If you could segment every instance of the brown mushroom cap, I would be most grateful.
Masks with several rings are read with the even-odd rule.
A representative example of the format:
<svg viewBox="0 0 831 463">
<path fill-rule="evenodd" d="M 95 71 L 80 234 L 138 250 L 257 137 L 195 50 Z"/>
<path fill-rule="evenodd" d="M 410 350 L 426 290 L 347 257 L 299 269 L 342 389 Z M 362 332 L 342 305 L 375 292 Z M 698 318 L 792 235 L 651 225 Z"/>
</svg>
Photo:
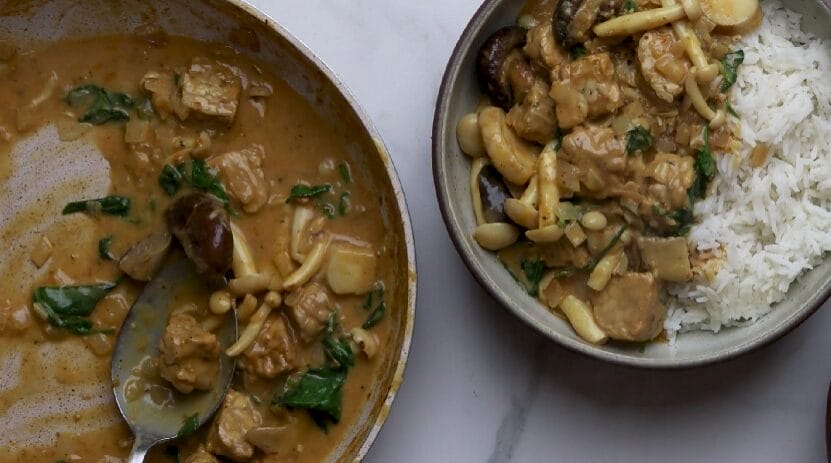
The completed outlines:
<svg viewBox="0 0 831 463">
<path fill-rule="evenodd" d="M 496 31 L 484 44 L 480 50 L 477 66 L 478 75 L 482 89 L 491 99 L 493 103 L 507 111 L 514 105 L 514 96 L 512 91 L 506 66 L 511 52 L 524 46 L 526 42 L 526 30 L 517 26 L 507 26 Z"/>
<path fill-rule="evenodd" d="M 166 211 L 166 221 L 171 231 L 180 242 L 186 254 L 194 263 L 198 272 L 210 276 L 222 276 L 231 266 L 233 258 L 233 238 L 230 227 L 230 222 L 227 214 L 221 203 L 212 197 L 202 193 L 192 193 L 176 200 Z"/>
<path fill-rule="evenodd" d="M 553 26 L 556 37 L 565 48 L 571 48 L 590 39 L 591 28 L 594 24 L 613 18 L 621 6 L 622 0 L 561 0 L 554 11 Z"/>
</svg>

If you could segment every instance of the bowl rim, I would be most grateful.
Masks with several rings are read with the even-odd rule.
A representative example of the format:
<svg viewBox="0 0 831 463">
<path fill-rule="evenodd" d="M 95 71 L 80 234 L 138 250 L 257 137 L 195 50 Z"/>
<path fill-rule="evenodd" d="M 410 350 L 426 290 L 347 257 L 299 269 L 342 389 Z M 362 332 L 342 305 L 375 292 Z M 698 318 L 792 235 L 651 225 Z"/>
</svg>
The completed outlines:
<svg viewBox="0 0 831 463">
<path fill-rule="evenodd" d="M 398 209 L 403 231 L 403 240 L 407 272 L 406 279 L 406 289 L 407 299 L 403 317 L 404 326 L 402 343 L 397 358 L 393 359 L 395 367 L 389 389 L 383 399 L 381 407 L 369 431 L 361 444 L 355 457 L 356 461 L 362 460 L 367 454 L 387 419 L 393 403 L 402 384 L 413 336 L 417 293 L 416 251 L 411 218 L 404 191 L 397 170 L 390 157 L 388 148 L 378 130 L 355 96 L 330 67 L 312 51 L 310 47 L 280 24 L 276 19 L 245 0 L 223 0 L 257 20 L 280 36 L 315 67 L 337 90 L 354 113 L 369 136 L 375 142 L 377 154 L 384 165 Z"/>
<path fill-rule="evenodd" d="M 444 224 L 458 254 L 479 285 L 505 310 L 520 319 L 523 323 L 548 339 L 571 351 L 598 360 L 627 367 L 656 370 L 681 370 L 699 368 L 732 360 L 770 345 L 795 329 L 811 316 L 831 298 L 831 284 L 825 284 L 823 288 L 790 316 L 752 340 L 716 351 L 681 360 L 632 357 L 605 350 L 600 346 L 593 345 L 581 340 L 565 336 L 544 323 L 536 321 L 524 308 L 526 304 L 519 300 L 512 298 L 495 284 L 491 284 L 488 274 L 475 257 L 466 252 L 462 237 L 456 231 L 450 209 L 450 199 L 445 181 L 446 166 L 442 161 L 448 157 L 443 149 L 443 139 L 453 121 L 447 120 L 451 87 L 460 74 L 461 64 L 465 56 L 464 50 L 469 50 L 475 39 L 474 31 L 481 28 L 495 9 L 507 0 L 486 0 L 476 11 L 463 30 L 448 60 L 437 96 L 432 128 L 432 166 L 434 186 Z M 817 0 L 830 10 L 831 0 Z"/>
</svg>

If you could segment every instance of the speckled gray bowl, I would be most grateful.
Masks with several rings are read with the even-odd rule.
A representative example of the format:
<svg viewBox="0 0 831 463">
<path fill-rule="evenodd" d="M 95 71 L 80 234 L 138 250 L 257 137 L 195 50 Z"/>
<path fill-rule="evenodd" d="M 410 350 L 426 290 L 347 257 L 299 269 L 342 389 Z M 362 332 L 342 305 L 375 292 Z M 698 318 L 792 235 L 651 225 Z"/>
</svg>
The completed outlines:
<svg viewBox="0 0 831 463">
<path fill-rule="evenodd" d="M 455 127 L 459 118 L 476 107 L 481 95 L 474 71 L 476 53 L 488 36 L 500 27 L 514 23 L 523 0 L 488 0 L 479 9 L 466 28 L 449 61 L 438 97 L 433 130 L 433 170 L 438 199 L 447 228 L 459 252 L 472 274 L 491 295 L 512 313 L 541 333 L 567 348 L 609 362 L 644 368 L 680 368 L 700 366 L 730 359 L 758 348 L 776 340 L 797 326 L 819 308 L 831 293 L 831 259 L 827 259 L 793 284 L 785 300 L 778 304 L 769 315 L 747 327 L 725 329 L 717 334 L 698 332 L 681 334 L 673 347 L 665 343 L 653 343 L 642 350 L 615 345 L 593 346 L 579 339 L 567 322 L 553 315 L 549 310 L 519 287 L 492 253 L 480 248 L 470 235 L 476 224 L 470 203 L 469 182 L 470 159 L 462 154 L 456 142 Z M 831 38 L 831 0 L 788 0 L 786 6 L 805 15 L 803 29 L 820 37 Z"/>
</svg>

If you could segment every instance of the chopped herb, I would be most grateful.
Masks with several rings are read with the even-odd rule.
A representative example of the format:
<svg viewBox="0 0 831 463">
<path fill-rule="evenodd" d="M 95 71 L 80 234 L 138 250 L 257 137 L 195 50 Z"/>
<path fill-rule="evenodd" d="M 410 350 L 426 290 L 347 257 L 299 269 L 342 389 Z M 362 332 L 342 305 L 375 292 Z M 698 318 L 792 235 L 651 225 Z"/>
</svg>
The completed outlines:
<svg viewBox="0 0 831 463">
<path fill-rule="evenodd" d="M 94 214 L 98 212 L 110 215 L 127 216 L 130 209 L 130 199 L 124 196 L 113 195 L 97 199 L 73 202 L 66 205 L 61 213 L 65 215 L 80 212 Z"/>
<path fill-rule="evenodd" d="M 79 118 L 79 122 L 101 125 L 111 121 L 116 122 L 129 120 L 131 110 L 136 102 L 126 93 L 112 92 L 95 85 L 83 85 L 71 90 L 66 96 L 65 100 L 71 107 L 81 107 L 84 112 Z"/>
<path fill-rule="evenodd" d="M 337 208 L 338 216 L 342 216 L 346 215 L 350 207 L 350 192 L 343 192 L 340 197 L 339 202 Z"/>
<path fill-rule="evenodd" d="M 337 313 L 332 313 L 329 318 L 325 335 L 322 342 L 326 356 L 332 363 L 334 368 L 346 368 L 354 365 L 354 354 L 350 345 L 340 334 L 340 328 L 337 319 Z"/>
<path fill-rule="evenodd" d="M 230 201 L 229 197 L 224 187 L 216 174 L 207 164 L 203 159 L 196 159 L 191 162 L 188 170 L 188 165 L 183 163 L 176 166 L 166 164 L 163 168 L 158 180 L 159 184 L 168 196 L 173 196 L 178 193 L 183 185 L 189 184 L 194 188 L 209 194 L 213 196 L 220 201 L 223 205 L 228 206 Z"/>
<path fill-rule="evenodd" d="M 729 101 L 727 102 L 726 103 L 726 109 L 728 113 L 738 119 L 741 119 L 739 115 L 732 106 Z"/>
<path fill-rule="evenodd" d="M 198 428 L 199 424 L 199 417 L 198 412 L 185 418 L 181 427 L 177 433 L 177 438 L 181 439 L 189 437 L 195 433 Z"/>
<path fill-rule="evenodd" d="M 688 193 L 691 203 L 698 199 L 703 199 L 706 195 L 706 191 L 710 181 L 714 178 L 716 171 L 715 163 L 710 149 L 709 136 L 709 127 L 705 126 L 703 132 L 703 145 L 701 149 L 697 150 L 695 162 L 696 178 Z"/>
<path fill-rule="evenodd" d="M 82 336 L 99 332 L 113 332 L 109 329 L 95 330 L 89 318 L 98 302 L 112 290 L 117 285 L 114 283 L 103 283 L 95 285 L 81 286 L 38 287 L 33 294 L 33 302 L 38 304 L 47 315 L 49 323 L 54 326 L 65 329 L 73 334 Z"/>
<path fill-rule="evenodd" d="M 344 183 L 348 185 L 352 183 L 352 178 L 350 166 L 346 161 L 339 163 L 338 169 L 340 176 Z"/>
<path fill-rule="evenodd" d="M 626 148 L 627 154 L 631 154 L 637 151 L 645 152 L 652 146 L 653 140 L 650 132 L 641 126 L 636 126 L 636 127 L 628 131 Z"/>
<path fill-rule="evenodd" d="M 109 250 L 111 244 L 113 240 L 113 236 L 109 235 L 99 240 L 98 247 L 98 251 L 100 259 L 109 261 L 114 260 Z"/>
<path fill-rule="evenodd" d="M 676 223 L 675 228 L 663 234 L 667 236 L 685 236 L 690 232 L 694 219 L 694 206 L 697 200 L 703 199 L 706 195 L 709 184 L 715 176 L 716 172 L 715 162 L 712 156 L 709 141 L 709 129 L 706 125 L 703 132 L 703 147 L 696 152 L 695 166 L 696 178 L 687 193 L 688 198 L 687 207 L 675 211 L 669 212 L 657 205 L 653 205 L 653 211 L 656 215 L 672 219 Z"/>
<path fill-rule="evenodd" d="M 325 193 L 331 192 L 332 188 L 331 185 L 327 184 L 312 186 L 300 184 L 296 184 L 290 191 L 289 197 L 286 200 L 287 203 L 294 199 L 303 198 L 315 198 Z"/>
<path fill-rule="evenodd" d="M 369 316 L 362 326 L 365 329 L 373 328 L 382 318 L 386 310 L 385 303 L 385 290 L 383 285 L 379 284 L 368 294 L 362 306 L 363 310 L 371 311 Z"/>
<path fill-rule="evenodd" d="M 281 405 L 291 408 L 301 408 L 307 410 L 318 425 L 325 429 L 327 420 L 338 424 L 341 416 L 342 390 L 347 374 L 346 368 L 338 368 L 324 367 L 310 369 L 303 373 L 289 378 L 281 394 L 271 402 L 275 405 Z"/>
<path fill-rule="evenodd" d="M 720 88 L 721 92 L 726 92 L 736 82 L 737 78 L 738 68 L 744 61 L 745 56 L 743 50 L 739 50 L 737 51 L 726 54 L 720 62 L 723 79 Z"/>
<path fill-rule="evenodd" d="M 532 260 L 527 260 L 520 263 L 525 277 L 528 282 L 526 289 L 529 294 L 533 296 L 537 295 L 539 291 L 539 285 L 545 273 L 545 262 L 540 259 L 536 259 Z"/>
<path fill-rule="evenodd" d="M 185 164 L 180 164 L 175 167 L 167 163 L 163 168 L 158 180 L 159 184 L 168 196 L 174 196 L 180 189 L 185 180 Z"/>
<path fill-rule="evenodd" d="M 576 45 L 570 49 L 569 53 L 572 60 L 577 60 L 581 58 L 587 54 L 587 49 L 582 45 Z"/>
<path fill-rule="evenodd" d="M 198 190 L 205 192 L 213 196 L 225 205 L 229 205 L 229 198 L 223 185 L 217 176 L 203 159 L 197 159 L 192 161 L 191 165 L 190 180 L 191 185 Z"/>
<path fill-rule="evenodd" d="M 633 13 L 637 11 L 637 6 L 635 0 L 624 0 L 621 11 L 621 15 L 624 15 Z"/>
</svg>

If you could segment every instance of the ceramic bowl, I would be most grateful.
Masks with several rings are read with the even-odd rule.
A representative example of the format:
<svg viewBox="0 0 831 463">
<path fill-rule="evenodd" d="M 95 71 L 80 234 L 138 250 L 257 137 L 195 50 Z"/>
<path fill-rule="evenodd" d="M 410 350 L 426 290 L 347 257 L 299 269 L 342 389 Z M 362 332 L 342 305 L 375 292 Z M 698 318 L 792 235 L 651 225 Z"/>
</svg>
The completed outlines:
<svg viewBox="0 0 831 463">
<path fill-rule="evenodd" d="M 395 170 L 377 131 L 345 87 L 315 55 L 274 20 L 241 0 L 89 0 L 82 2 L 74 0 L 25 0 L 0 3 L 0 36 L 11 36 L 23 44 L 72 38 L 96 37 L 145 29 L 148 25 L 160 28 L 168 33 L 216 43 L 234 42 L 234 34 L 244 33 L 246 40 L 240 52 L 275 69 L 277 74 L 314 107 L 322 118 L 349 142 L 346 147 L 370 174 L 381 201 L 386 227 L 394 238 L 396 286 L 390 291 L 393 325 L 382 372 L 376 380 L 356 422 L 331 454 L 328 461 L 359 461 L 364 457 L 385 420 L 402 380 L 413 330 L 416 290 L 415 253 L 412 230 L 403 192 Z"/>
<path fill-rule="evenodd" d="M 458 120 L 477 106 L 481 95 L 475 72 L 476 53 L 487 38 L 499 28 L 514 23 L 524 2 L 520 0 L 486 0 L 467 26 L 457 44 L 448 63 L 438 97 L 433 126 L 433 173 L 439 203 L 446 226 L 459 253 L 472 274 L 487 291 L 510 312 L 545 336 L 571 350 L 608 362 L 644 368 L 681 368 L 705 365 L 733 358 L 763 346 L 779 338 L 803 322 L 823 304 L 831 293 L 831 259 L 827 259 L 793 284 L 785 299 L 774 307 L 770 314 L 748 326 L 725 329 L 716 334 L 709 332 L 692 332 L 679 335 L 674 345 L 657 342 L 641 348 L 612 344 L 597 346 L 582 341 L 574 332 L 569 324 L 526 293 L 512 278 L 493 253 L 482 249 L 470 236 L 476 224 L 470 201 L 469 181 L 470 159 L 462 153 L 456 141 L 455 128 Z M 803 29 L 821 38 L 831 38 L 831 0 L 788 0 L 786 6 L 804 15 Z"/>
</svg>

